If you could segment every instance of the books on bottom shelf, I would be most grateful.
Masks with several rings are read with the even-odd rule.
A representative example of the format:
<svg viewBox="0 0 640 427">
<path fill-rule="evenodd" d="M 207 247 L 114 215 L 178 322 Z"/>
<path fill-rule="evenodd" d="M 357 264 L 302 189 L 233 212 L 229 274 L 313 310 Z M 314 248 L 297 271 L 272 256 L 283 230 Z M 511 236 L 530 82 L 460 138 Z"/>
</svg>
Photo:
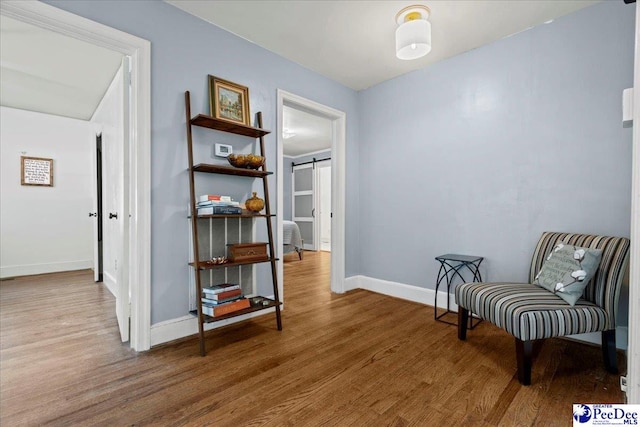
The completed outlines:
<svg viewBox="0 0 640 427">
<path fill-rule="evenodd" d="M 250 302 L 248 299 L 242 298 L 234 301 L 218 304 L 202 303 L 202 313 L 208 316 L 213 317 L 217 317 L 221 316 L 250 307 Z"/>
</svg>

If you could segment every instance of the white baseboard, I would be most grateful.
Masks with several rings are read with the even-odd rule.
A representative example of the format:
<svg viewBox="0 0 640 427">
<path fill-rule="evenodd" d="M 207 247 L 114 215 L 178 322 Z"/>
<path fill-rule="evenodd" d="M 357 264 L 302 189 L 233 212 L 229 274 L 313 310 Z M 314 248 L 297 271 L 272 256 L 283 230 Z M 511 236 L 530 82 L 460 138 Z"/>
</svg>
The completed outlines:
<svg viewBox="0 0 640 427">
<path fill-rule="evenodd" d="M 350 277 L 345 279 L 345 291 L 356 289 L 363 289 L 382 294 L 416 302 L 431 306 L 435 306 L 435 290 L 394 282 L 359 275 Z M 628 343 L 628 332 L 627 327 L 621 326 L 616 328 L 616 348 L 626 350 Z M 595 333 L 581 334 L 568 336 L 568 338 L 590 343 L 601 345 L 601 334 L 597 332 Z M 443 291 L 438 291 L 438 308 L 446 308 L 447 293 Z M 453 311 L 457 311 L 457 306 L 455 303 L 455 295 L 449 294 L 449 308 Z"/>
<path fill-rule="evenodd" d="M 359 289 L 363 287 L 360 286 L 360 277 L 363 277 L 361 276 L 352 276 L 344 279 L 343 286 L 344 284 L 344 292 L 347 292 L 355 289 Z"/>
<path fill-rule="evenodd" d="M 616 329 L 616 349 L 627 350 L 628 346 L 628 327 L 624 326 L 617 326 Z M 574 339 L 580 341 L 601 345 L 601 332 L 594 332 L 596 333 L 591 333 L 567 336 L 567 338 Z"/>
<path fill-rule="evenodd" d="M 198 321 L 196 316 L 192 315 L 186 315 L 181 317 L 161 322 L 151 325 L 150 336 L 150 343 L 151 347 L 185 337 L 198 333 Z M 250 313 L 221 321 L 209 323 L 204 325 L 205 330 L 209 330 L 219 328 L 224 326 L 260 316 L 275 313 L 275 308 L 271 308 Z M 284 303 L 281 306 L 281 313 L 284 309 Z M 268 298 L 273 298 L 273 296 L 265 296 Z"/>
<path fill-rule="evenodd" d="M 435 290 L 406 284 L 378 279 L 360 275 L 361 276 L 353 276 L 345 279 L 345 291 L 356 289 L 363 289 L 382 294 L 420 303 L 431 306 L 435 306 Z M 447 296 L 449 299 L 449 309 L 453 311 L 457 311 L 457 306 L 455 303 L 455 298 L 453 294 L 448 295 L 445 291 L 440 290 L 438 293 L 438 308 L 446 308 L 447 304 Z"/>
<path fill-rule="evenodd" d="M 77 261 L 73 261 L 49 263 L 37 264 L 22 265 L 6 266 L 0 267 L 0 278 L 16 277 L 50 273 L 80 270 L 91 268 L 93 267 L 93 260 L 81 260 Z"/>
<path fill-rule="evenodd" d="M 150 343 L 151 347 L 185 337 L 198 333 L 198 321 L 196 316 L 191 315 L 187 315 L 179 318 L 169 320 L 157 323 L 151 326 L 150 337 Z M 214 329 L 245 320 L 275 312 L 275 308 L 271 308 L 224 320 L 217 322 L 204 324 L 205 330 L 209 330 Z"/>
<path fill-rule="evenodd" d="M 116 283 L 117 285 L 117 282 L 115 278 L 108 272 L 104 271 L 103 274 L 103 283 L 113 296 L 117 298 L 118 289 Z"/>
</svg>

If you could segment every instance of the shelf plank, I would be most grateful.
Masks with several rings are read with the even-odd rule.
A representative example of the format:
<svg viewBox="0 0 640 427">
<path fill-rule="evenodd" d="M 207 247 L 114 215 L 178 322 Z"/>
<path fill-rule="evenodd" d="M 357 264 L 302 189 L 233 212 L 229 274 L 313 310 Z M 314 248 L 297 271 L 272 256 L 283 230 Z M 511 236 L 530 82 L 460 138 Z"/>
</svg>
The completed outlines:
<svg viewBox="0 0 640 427">
<path fill-rule="evenodd" d="M 193 172 L 201 172 L 221 174 L 227 175 L 244 176 L 248 177 L 261 178 L 265 176 L 273 174 L 273 172 L 269 172 L 260 170 L 237 168 L 231 166 L 227 166 L 208 164 L 201 163 L 193 166 Z"/>
<path fill-rule="evenodd" d="M 232 267 L 242 265 L 246 265 L 270 262 L 272 258 L 265 258 L 267 259 L 248 261 L 243 261 L 229 262 L 222 264 L 209 264 L 201 260 L 199 263 L 191 262 L 187 264 L 195 268 L 196 267 L 200 270 L 206 270 L 211 269 Z M 274 261 L 278 261 L 278 258 L 274 258 Z"/>
<path fill-rule="evenodd" d="M 270 303 L 267 305 L 258 305 L 254 306 L 253 304 L 249 307 L 230 313 L 220 316 L 213 317 L 209 316 L 203 314 L 204 323 L 210 323 L 219 321 L 230 318 L 236 317 L 253 312 L 264 310 L 275 307 L 281 304 L 281 303 L 271 299 L 263 297 L 258 297 L 261 299 Z M 192 311 L 191 314 L 197 315 L 197 311 Z M 250 298 L 251 300 L 254 298 Z"/>
<path fill-rule="evenodd" d="M 227 132 L 249 137 L 258 138 L 271 133 L 270 131 L 263 129 L 236 123 L 221 119 L 214 118 L 214 117 L 202 114 L 199 114 L 191 119 L 191 124 L 196 126 L 203 127 L 215 130 Z"/>
<path fill-rule="evenodd" d="M 254 214 L 244 213 L 242 214 L 225 214 L 203 215 L 198 215 L 198 219 L 203 219 L 214 218 L 218 219 L 231 218 L 266 218 L 275 217 L 274 213 L 270 215 L 262 214 Z M 191 216 L 188 217 L 191 218 Z"/>
</svg>

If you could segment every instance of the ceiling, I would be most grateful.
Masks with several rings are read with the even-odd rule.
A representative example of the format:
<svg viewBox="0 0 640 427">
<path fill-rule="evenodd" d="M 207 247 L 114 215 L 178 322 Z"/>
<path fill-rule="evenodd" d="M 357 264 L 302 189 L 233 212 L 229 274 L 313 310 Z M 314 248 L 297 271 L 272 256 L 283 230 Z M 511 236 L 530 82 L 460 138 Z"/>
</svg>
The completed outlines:
<svg viewBox="0 0 640 427">
<path fill-rule="evenodd" d="M 121 63 L 122 54 L 4 16 L 0 16 L 0 105 L 9 107 L 86 120 L 90 119 L 110 84 Z"/>
<path fill-rule="evenodd" d="M 387 80 L 511 35 L 598 2 L 593 0 L 446 0 L 422 1 L 410 0 L 380 1 L 246 0 L 240 1 L 164 0 L 172 5 L 355 90 L 362 90 Z M 395 14 L 404 7 L 413 4 L 427 5 L 431 10 L 432 38 L 433 49 L 427 56 L 413 61 L 398 60 L 395 55 Z M 283 140 L 283 153 L 294 157 L 331 148 L 331 121 L 286 106 L 283 116 L 284 126 L 293 136 Z"/>
<path fill-rule="evenodd" d="M 250 0 L 236 1 L 166 0 L 171 4 L 357 91 L 521 31 L 598 2 L 594 0 L 435 0 L 426 2 L 413 0 L 378 1 Z M 119 67 L 122 54 L 0 15 L 0 105 L 85 120 L 90 119 Z M 394 53 L 395 13 L 410 4 L 424 4 L 431 8 L 433 50 L 426 57 L 411 61 L 398 60 Z M 330 121 L 289 107 L 284 116 L 285 125 L 295 136 L 284 140 L 284 153 L 292 157 L 330 148 Z"/>
<path fill-rule="evenodd" d="M 511 35 L 598 2 L 598 0 L 436 0 L 428 1 L 412 0 L 374 1 L 324 0 L 320 1 L 264 0 L 223 1 L 185 0 L 164 0 L 177 7 L 355 90 L 362 90 L 387 80 Z M 398 60 L 395 55 L 395 14 L 404 7 L 413 4 L 427 5 L 431 10 L 432 38 L 432 51 L 425 57 L 411 61 Z"/>
<path fill-rule="evenodd" d="M 331 149 L 331 141 L 332 123 L 329 119 L 311 114 L 285 105 L 283 108 L 283 151 L 284 155 L 294 157 Z"/>
</svg>

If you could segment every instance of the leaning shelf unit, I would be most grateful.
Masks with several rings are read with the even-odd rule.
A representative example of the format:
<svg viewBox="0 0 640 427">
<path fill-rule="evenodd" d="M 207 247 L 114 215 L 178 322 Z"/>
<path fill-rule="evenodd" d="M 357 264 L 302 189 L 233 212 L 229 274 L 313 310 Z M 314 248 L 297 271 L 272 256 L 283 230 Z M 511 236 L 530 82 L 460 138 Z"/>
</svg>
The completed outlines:
<svg viewBox="0 0 640 427">
<path fill-rule="evenodd" d="M 259 139 L 260 147 L 260 155 L 265 156 L 264 136 L 271 132 L 262 129 L 262 115 L 260 111 L 256 115 L 258 127 L 252 127 L 223 120 L 201 114 L 191 118 L 190 97 L 190 91 L 185 91 L 186 128 L 188 151 L 190 194 L 190 209 L 192 213 L 191 227 L 192 231 L 193 261 L 188 264 L 194 269 L 196 302 L 199 333 L 200 356 L 206 356 L 204 329 L 206 323 L 215 322 L 247 314 L 253 312 L 275 308 L 276 321 L 278 330 L 282 330 L 282 326 L 276 267 L 276 258 L 274 245 L 272 220 L 275 216 L 271 214 L 267 176 L 273 173 L 268 172 L 266 166 L 266 159 L 260 170 L 244 169 L 227 166 L 200 163 L 194 165 L 192 127 L 195 126 L 242 136 Z M 250 307 L 219 316 L 211 317 L 204 314 L 200 300 L 202 293 L 202 285 L 201 272 L 204 270 L 229 268 L 259 263 L 270 263 L 273 292 L 273 298 L 259 297 L 261 303 L 255 304 L 252 298 Z M 228 262 L 224 264 L 211 264 L 201 260 L 198 229 L 198 219 L 207 218 L 213 220 L 235 218 L 239 220 L 247 218 L 265 218 L 267 227 L 269 255 L 266 260 L 252 261 Z M 235 215 L 197 215 L 197 206 L 195 173 L 203 173 L 242 177 L 262 180 L 263 184 L 265 207 L 265 214 L 244 213 Z"/>
</svg>

